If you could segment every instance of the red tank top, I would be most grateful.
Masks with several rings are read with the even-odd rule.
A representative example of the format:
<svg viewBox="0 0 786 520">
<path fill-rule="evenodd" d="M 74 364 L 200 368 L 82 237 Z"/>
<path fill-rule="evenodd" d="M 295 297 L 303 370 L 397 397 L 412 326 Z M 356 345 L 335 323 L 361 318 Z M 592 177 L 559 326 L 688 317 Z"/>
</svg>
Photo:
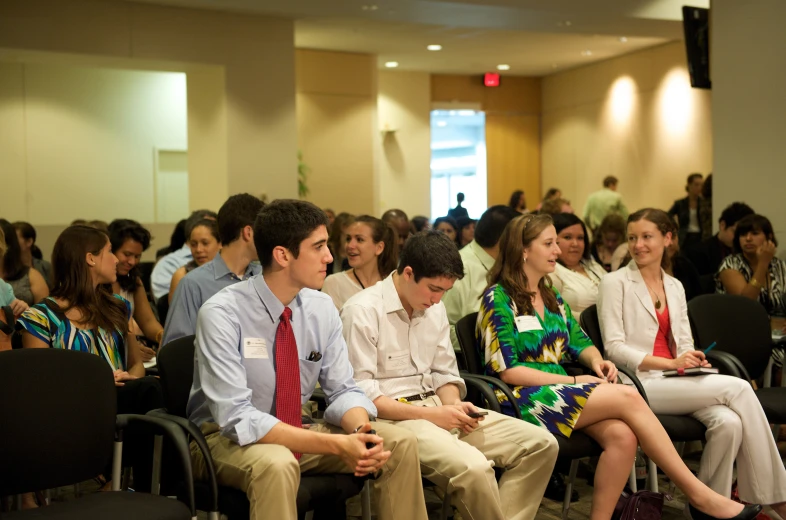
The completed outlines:
<svg viewBox="0 0 786 520">
<path fill-rule="evenodd" d="M 654 344 L 653 356 L 670 359 L 674 359 L 670 346 L 670 342 L 669 338 L 671 338 L 670 321 L 669 310 L 667 306 L 662 313 L 656 313 L 659 325 Z"/>
</svg>

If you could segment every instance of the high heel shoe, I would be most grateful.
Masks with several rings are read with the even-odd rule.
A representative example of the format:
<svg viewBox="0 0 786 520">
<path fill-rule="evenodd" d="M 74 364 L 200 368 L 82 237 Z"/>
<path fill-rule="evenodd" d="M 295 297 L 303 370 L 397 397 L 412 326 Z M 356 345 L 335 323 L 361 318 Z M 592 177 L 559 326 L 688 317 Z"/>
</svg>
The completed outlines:
<svg viewBox="0 0 786 520">
<path fill-rule="evenodd" d="M 752 520 L 762 511 L 762 506 L 758 504 L 754 504 L 750 505 L 745 505 L 739 514 L 726 520 Z M 720 520 L 697 509 L 693 505 L 689 504 L 689 512 L 693 520 Z"/>
</svg>

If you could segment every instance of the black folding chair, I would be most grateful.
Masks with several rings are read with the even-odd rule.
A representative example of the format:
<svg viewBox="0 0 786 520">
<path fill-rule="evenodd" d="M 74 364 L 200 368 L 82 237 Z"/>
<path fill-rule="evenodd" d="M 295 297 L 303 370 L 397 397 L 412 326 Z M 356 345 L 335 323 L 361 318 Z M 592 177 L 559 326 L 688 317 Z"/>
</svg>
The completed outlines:
<svg viewBox="0 0 786 520">
<path fill-rule="evenodd" d="M 511 404 L 516 402 L 513 392 L 507 384 L 497 378 L 486 375 L 476 343 L 475 336 L 475 331 L 478 312 L 463 317 L 456 323 L 456 335 L 467 365 L 468 379 L 477 379 L 491 385 L 503 393 Z M 585 434 L 579 431 L 574 431 L 569 440 L 559 436 L 555 436 L 559 446 L 558 460 L 570 460 L 570 467 L 562 511 L 563 518 L 567 517 L 570 507 L 573 486 L 578 468 L 579 459 L 602 454 L 602 449 L 595 441 Z M 513 405 L 514 413 L 518 411 L 517 407 Z"/>
<path fill-rule="evenodd" d="M 742 296 L 723 294 L 697 296 L 688 303 L 689 316 L 697 345 L 705 349 L 714 341 L 717 345 L 711 352 L 726 353 L 732 357 L 738 368 L 738 376 L 750 381 L 765 379 L 765 387 L 756 389 L 755 392 L 770 423 L 777 425 L 786 424 L 786 387 L 769 387 L 767 375 L 772 370 L 772 354 L 774 347 L 769 316 L 764 308 L 759 302 Z"/>
<path fill-rule="evenodd" d="M 689 441 L 705 441 L 706 428 L 701 422 L 690 416 L 681 415 L 655 414 L 672 441 L 676 443 L 683 443 Z M 581 327 L 591 340 L 595 347 L 605 356 L 605 351 L 600 328 L 597 306 L 593 305 L 581 312 L 580 321 Z M 618 371 L 626 376 L 634 385 L 644 400 L 649 404 L 646 392 L 634 372 L 623 366 L 618 366 Z M 655 464 L 650 459 L 649 466 L 649 482 L 651 491 L 657 491 L 657 470 Z"/>
<path fill-rule="evenodd" d="M 129 425 L 141 425 L 166 435 L 177 449 L 181 470 L 186 474 L 191 475 L 191 463 L 187 441 L 181 430 L 175 424 L 157 418 L 139 415 L 117 415 L 114 379 L 109 365 L 97 355 L 58 349 L 23 349 L 0 353 L 0 394 L 8 397 L 0 400 L 0 415 L 4 422 L 0 434 L 0 496 L 10 495 L 70 485 L 94 478 L 103 472 L 114 453 L 112 485 L 115 491 L 91 494 L 77 499 L 36 509 L 11 512 L 6 518 L 76 519 L 85 520 L 96 519 L 135 520 L 141 518 L 156 520 L 177 520 L 196 519 L 193 485 L 185 481 L 185 493 L 189 508 L 179 501 L 145 493 L 119 491 L 123 431 Z"/>
<path fill-rule="evenodd" d="M 179 424 L 199 447 L 205 460 L 208 476 L 207 482 L 197 480 L 194 484 L 196 491 L 198 509 L 208 511 L 217 519 L 219 512 L 232 520 L 239 519 L 248 519 L 250 506 L 245 493 L 237 489 L 218 485 L 212 458 L 203 434 L 196 425 L 187 419 L 186 406 L 193 381 L 195 348 L 194 344 L 195 336 L 192 335 L 175 340 L 162 347 L 157 356 L 157 361 L 166 404 L 166 413 L 162 415 L 163 411 L 151 412 L 151 414 L 168 417 Z M 302 475 L 296 499 L 299 519 L 304 519 L 307 512 L 314 511 L 314 519 L 346 518 L 345 504 L 346 500 L 360 493 L 366 480 L 349 474 L 329 474 L 327 475 Z"/>
</svg>

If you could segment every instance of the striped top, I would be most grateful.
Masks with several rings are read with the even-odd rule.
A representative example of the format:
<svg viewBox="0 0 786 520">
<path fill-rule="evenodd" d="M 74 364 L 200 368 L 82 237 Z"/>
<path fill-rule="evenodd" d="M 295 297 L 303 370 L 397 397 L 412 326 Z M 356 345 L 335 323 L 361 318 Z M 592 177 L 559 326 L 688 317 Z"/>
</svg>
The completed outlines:
<svg viewBox="0 0 786 520">
<path fill-rule="evenodd" d="M 54 348 L 65 349 L 92 353 L 100 356 L 109 363 L 113 370 L 126 370 L 127 356 L 125 346 L 125 339 L 119 331 L 108 331 L 102 328 L 90 329 L 81 329 L 75 326 L 65 315 L 53 298 L 49 297 L 25 311 L 17 321 L 16 326 L 17 330 L 24 330 Z M 125 303 L 129 320 L 131 315 L 131 310 L 129 302 L 120 296 L 114 295 Z"/>
</svg>

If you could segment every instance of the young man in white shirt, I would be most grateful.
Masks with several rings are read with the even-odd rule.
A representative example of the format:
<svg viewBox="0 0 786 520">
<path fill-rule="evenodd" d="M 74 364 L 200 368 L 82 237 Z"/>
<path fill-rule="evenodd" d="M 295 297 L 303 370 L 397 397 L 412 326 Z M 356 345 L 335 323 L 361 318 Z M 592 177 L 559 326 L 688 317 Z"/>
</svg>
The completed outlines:
<svg viewBox="0 0 786 520">
<path fill-rule="evenodd" d="M 482 410 L 462 400 L 467 388 L 459 373 L 449 334 L 449 323 L 441 298 L 464 273 L 461 259 L 454 243 L 442 233 L 430 230 L 410 237 L 405 244 L 397 271 L 382 281 L 350 298 L 342 309 L 341 316 L 355 380 L 378 409 L 378 421 L 391 422 L 417 434 L 422 475 L 455 496 L 452 501 L 464 518 L 531 520 L 535 516 L 557 456 L 558 449 L 555 437 L 537 426 L 490 411 Z M 499 484 L 495 481 L 494 466 L 505 470 Z M 476 417 L 477 412 L 488 415 Z"/>
</svg>

